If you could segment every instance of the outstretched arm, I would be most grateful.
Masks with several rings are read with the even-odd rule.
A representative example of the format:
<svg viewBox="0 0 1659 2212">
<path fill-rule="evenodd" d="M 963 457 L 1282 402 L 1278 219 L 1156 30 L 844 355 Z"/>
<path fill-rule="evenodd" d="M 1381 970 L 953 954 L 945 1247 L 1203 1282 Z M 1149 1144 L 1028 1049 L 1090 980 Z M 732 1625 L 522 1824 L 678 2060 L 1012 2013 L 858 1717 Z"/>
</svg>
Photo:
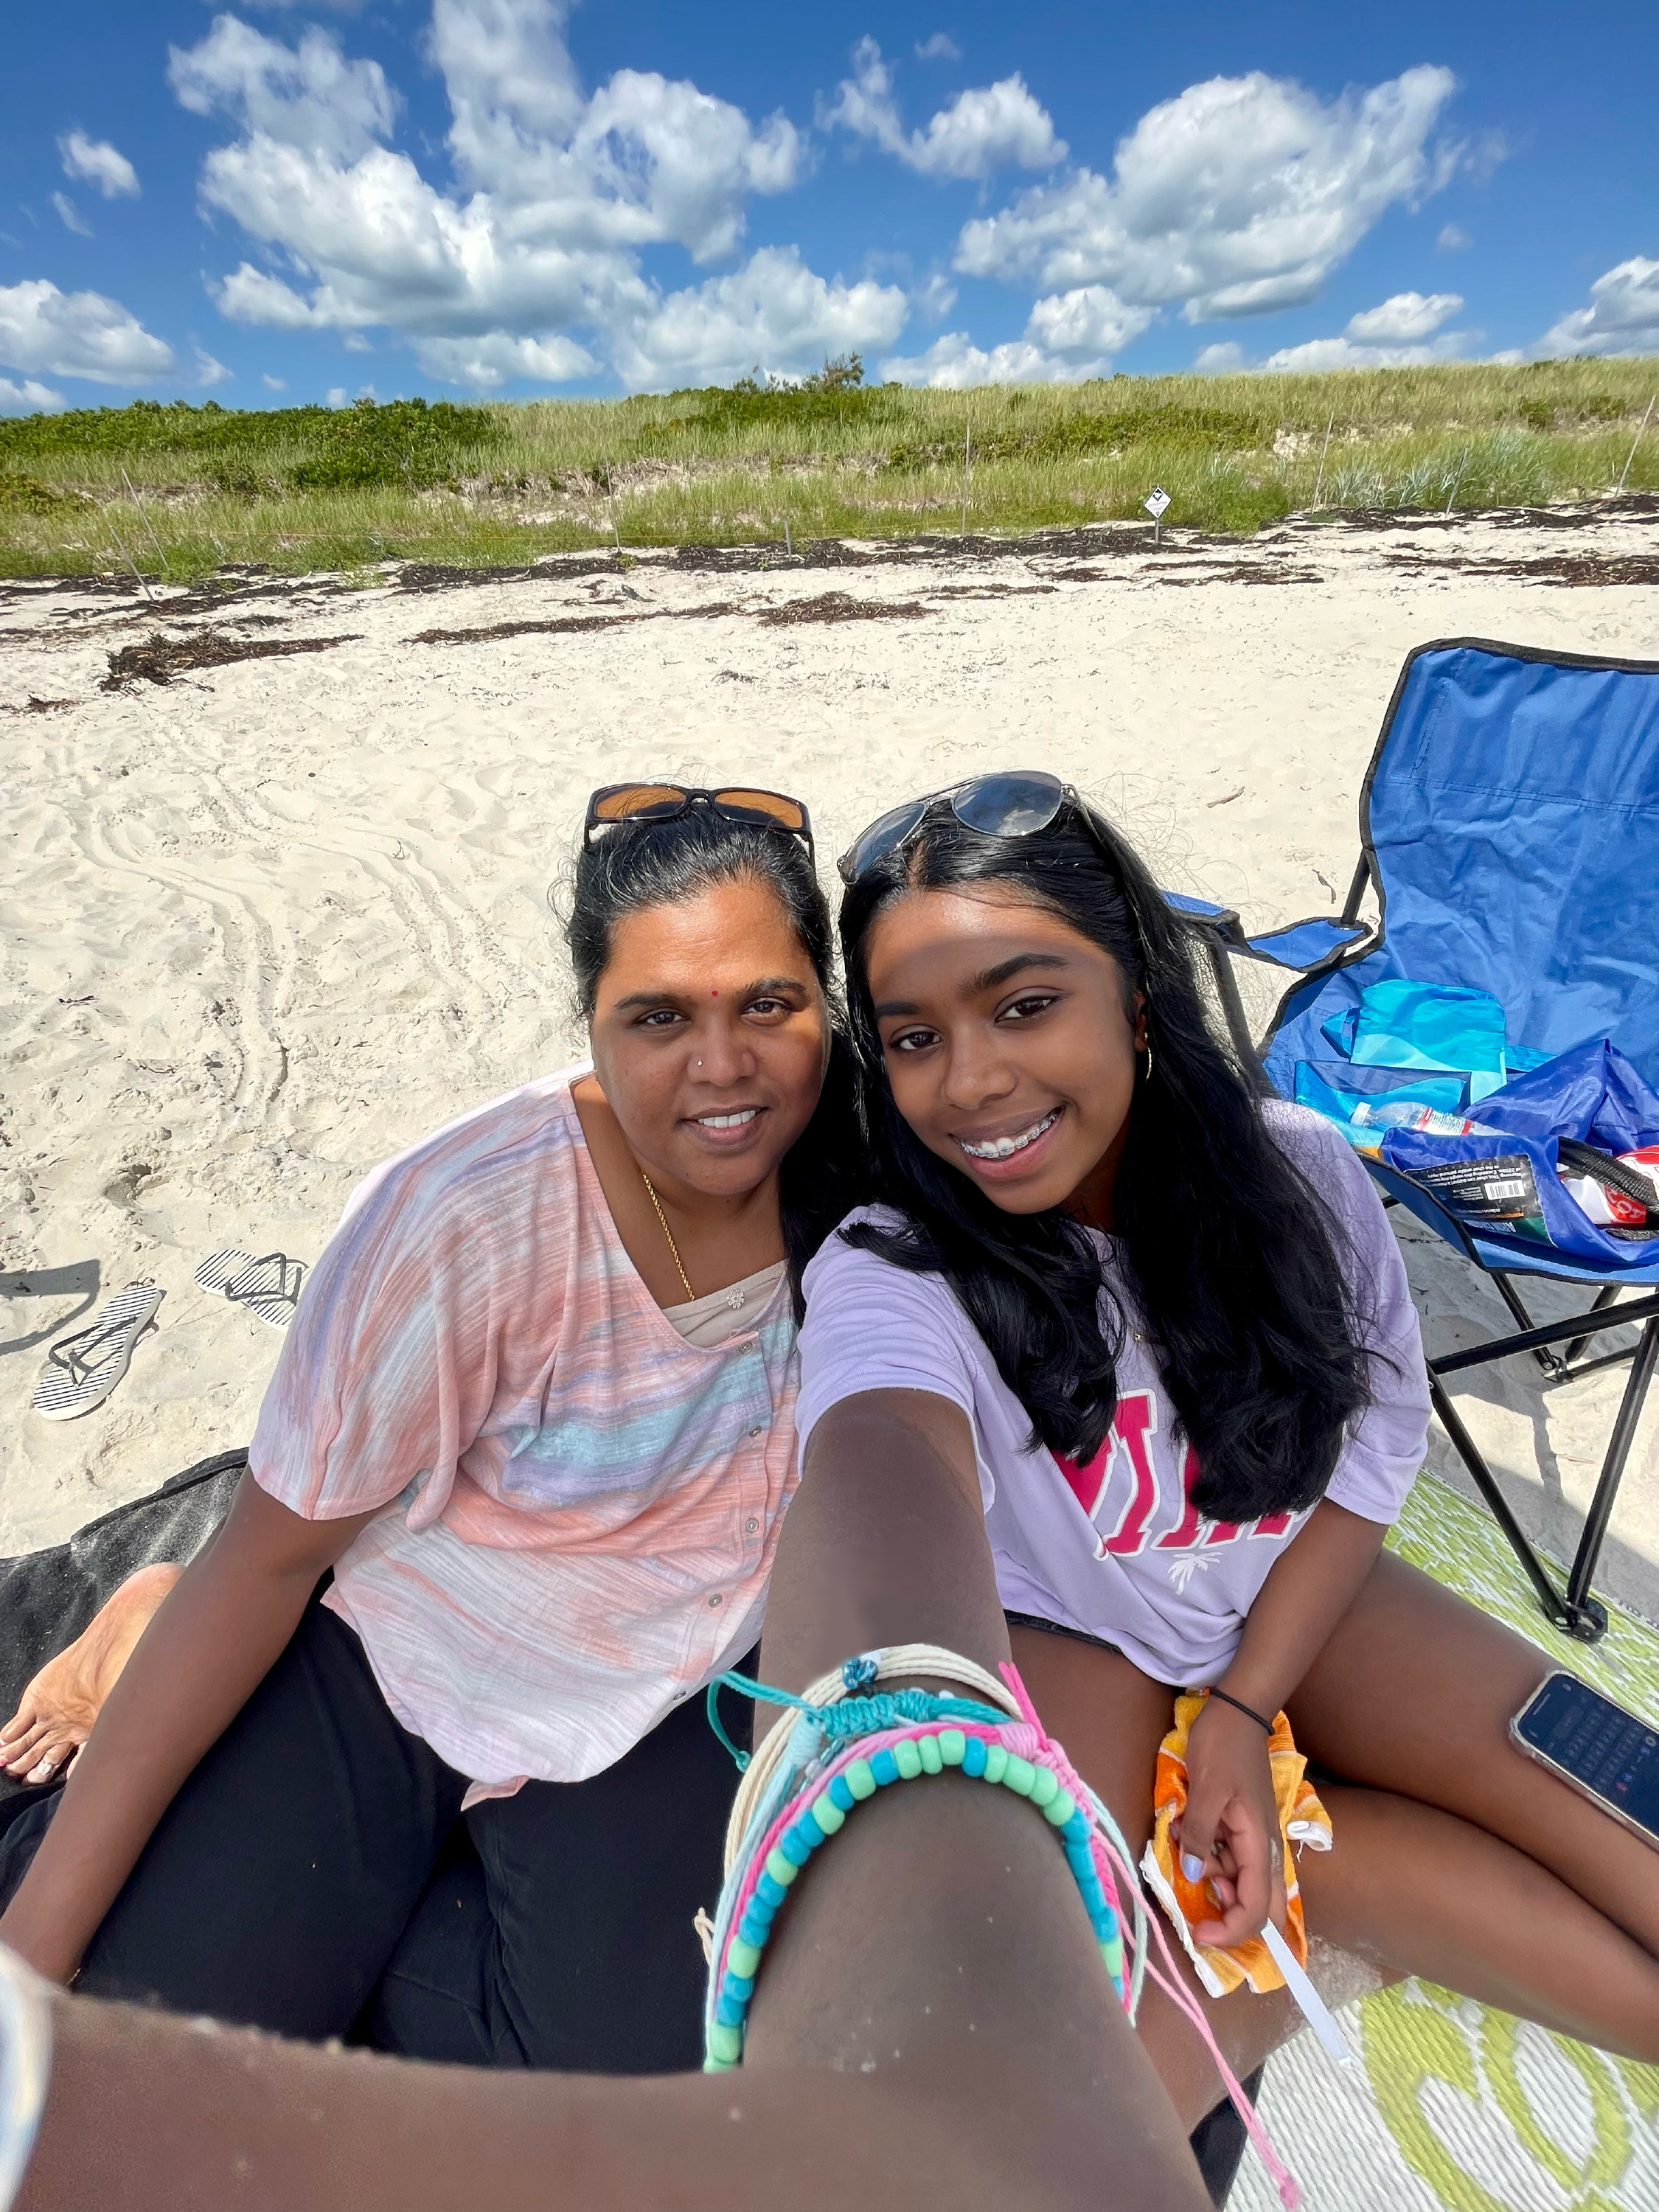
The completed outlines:
<svg viewBox="0 0 1659 2212">
<path fill-rule="evenodd" d="M 1063 2202 L 1164 2206 L 1198 2186 L 1174 2112 L 1109 1982 L 1073 1879 L 1053 1836 L 1024 1804 L 948 1773 L 911 1789 L 881 1792 L 812 1863 L 775 1931 L 751 2008 L 744 2070 L 757 2075 L 804 2058 L 863 2077 L 957 2083 L 966 2104 L 979 2092 L 1035 2152 L 1038 2112 L 1054 2115 L 1043 2136 L 1046 2168 Z M 894 1389 L 842 1401 L 813 1430 L 775 1566 L 762 1660 L 766 1678 L 794 1691 L 860 1648 L 937 1643 L 993 1670 L 1009 1656 L 967 1418 L 947 1399 Z"/>
<path fill-rule="evenodd" d="M 246 2212 L 450 2212 L 458 2203 L 572 2212 L 773 2212 L 783 2202 L 820 2212 L 1200 2212 L 1206 2199 L 1176 2117 L 1114 1996 L 1066 1866 L 1048 1826 L 1006 1793 L 946 1775 L 867 1805 L 792 1893 L 759 1982 L 742 2069 L 714 2076 L 620 2081 L 441 2069 L 297 2046 L 65 1999 L 58 2007 L 59 2053 L 45 2126 L 18 2212 L 63 2212 L 94 2202 L 108 2212 L 216 2212 L 233 2197 Z M 942 1401 L 872 1393 L 821 1422 L 787 1524 L 769 1607 L 766 1671 L 795 1686 L 871 1644 L 933 1640 L 992 1666 L 1007 1653 L 963 1419 Z"/>
</svg>

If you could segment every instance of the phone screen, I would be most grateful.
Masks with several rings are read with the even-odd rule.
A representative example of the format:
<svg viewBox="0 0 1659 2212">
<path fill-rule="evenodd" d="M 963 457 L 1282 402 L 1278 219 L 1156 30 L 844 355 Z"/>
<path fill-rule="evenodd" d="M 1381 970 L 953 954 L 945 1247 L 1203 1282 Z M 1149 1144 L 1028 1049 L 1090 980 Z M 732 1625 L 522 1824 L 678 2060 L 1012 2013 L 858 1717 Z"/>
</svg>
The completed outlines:
<svg viewBox="0 0 1659 2212">
<path fill-rule="evenodd" d="M 1659 1727 L 1638 1718 L 1571 1675 L 1558 1673 L 1548 1679 L 1517 1717 L 1515 1728 L 1523 1741 L 1659 1842 Z"/>
</svg>

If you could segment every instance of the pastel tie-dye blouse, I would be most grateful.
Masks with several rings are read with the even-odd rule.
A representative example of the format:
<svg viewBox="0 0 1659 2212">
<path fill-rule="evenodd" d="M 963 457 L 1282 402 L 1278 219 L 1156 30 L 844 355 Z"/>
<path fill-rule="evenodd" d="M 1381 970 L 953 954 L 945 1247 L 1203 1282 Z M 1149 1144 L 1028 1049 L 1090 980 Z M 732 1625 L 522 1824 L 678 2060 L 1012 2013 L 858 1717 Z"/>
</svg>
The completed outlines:
<svg viewBox="0 0 1659 2212">
<path fill-rule="evenodd" d="M 782 1512 L 795 1480 L 796 1333 L 786 1282 L 757 1309 L 751 1328 L 710 1351 L 687 1343 L 652 1298 L 621 1245 L 570 1097 L 577 1067 L 528 1085 L 469 1114 L 377 1169 L 359 1186 L 306 1287 L 258 1421 L 249 1468 L 263 1490 L 307 1519 L 332 1519 L 384 1507 L 342 1556 L 326 1601 L 356 1630 L 393 1714 L 488 1795 L 530 1778 L 579 1780 L 606 1767 L 756 1640 Z"/>
</svg>

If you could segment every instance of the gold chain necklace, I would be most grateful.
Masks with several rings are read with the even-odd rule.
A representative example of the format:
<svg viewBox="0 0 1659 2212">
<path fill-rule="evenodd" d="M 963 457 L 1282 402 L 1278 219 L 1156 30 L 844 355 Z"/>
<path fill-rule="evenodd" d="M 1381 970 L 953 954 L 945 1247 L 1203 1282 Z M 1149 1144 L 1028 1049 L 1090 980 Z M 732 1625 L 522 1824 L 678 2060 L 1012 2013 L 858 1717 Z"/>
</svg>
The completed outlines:
<svg viewBox="0 0 1659 2212">
<path fill-rule="evenodd" d="M 680 1256 L 679 1251 L 657 1194 L 648 1176 L 641 1167 L 641 1178 L 665 1238 L 684 1287 L 688 1303 L 695 1302 L 696 1296 Z"/>
</svg>

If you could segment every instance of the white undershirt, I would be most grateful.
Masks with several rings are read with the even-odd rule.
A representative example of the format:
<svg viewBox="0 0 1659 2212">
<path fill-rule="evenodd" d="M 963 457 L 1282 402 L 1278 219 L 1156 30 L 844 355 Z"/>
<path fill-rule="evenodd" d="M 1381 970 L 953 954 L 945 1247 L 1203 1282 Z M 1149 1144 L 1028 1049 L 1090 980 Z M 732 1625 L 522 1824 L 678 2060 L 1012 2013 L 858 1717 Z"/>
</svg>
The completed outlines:
<svg viewBox="0 0 1659 2212">
<path fill-rule="evenodd" d="M 735 1335 L 751 1330 L 785 1275 L 787 1262 L 778 1261 L 727 1286 L 701 1297 L 663 1309 L 664 1316 L 689 1343 L 702 1350 L 716 1348 Z"/>
</svg>

